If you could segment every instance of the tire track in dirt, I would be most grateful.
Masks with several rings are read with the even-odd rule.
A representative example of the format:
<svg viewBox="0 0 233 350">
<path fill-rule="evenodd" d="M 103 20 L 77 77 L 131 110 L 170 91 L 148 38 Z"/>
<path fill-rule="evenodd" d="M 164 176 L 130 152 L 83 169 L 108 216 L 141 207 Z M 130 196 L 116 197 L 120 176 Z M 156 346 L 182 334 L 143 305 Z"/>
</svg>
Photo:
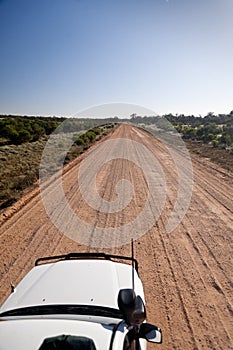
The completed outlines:
<svg viewBox="0 0 233 350">
<path fill-rule="evenodd" d="M 191 258 L 192 258 L 194 266 L 198 266 L 196 261 L 200 260 L 203 266 L 202 270 L 197 269 L 199 275 L 201 280 L 204 287 L 208 292 L 209 300 L 215 300 L 215 304 L 213 307 L 218 315 L 223 327 L 227 337 L 228 342 L 230 343 L 232 335 L 229 334 L 228 329 L 230 327 L 225 327 L 223 319 L 226 319 L 225 312 L 229 317 L 232 313 L 232 308 L 231 301 L 221 286 L 219 281 L 216 276 L 216 270 L 218 267 L 218 265 L 211 264 L 207 260 L 203 258 L 203 256 L 200 251 L 200 249 L 196 246 L 191 234 L 187 232 L 187 237 L 191 244 L 191 245 L 187 243 L 186 249 L 188 250 Z M 204 277 L 208 272 L 208 282 L 214 288 L 210 288 L 208 284 L 205 281 Z M 226 309 L 221 309 L 222 302 L 226 302 L 225 303 L 227 307 Z M 217 304 L 216 299 L 220 300 Z M 219 293 L 216 296 L 216 291 Z M 226 282 L 224 285 L 226 286 Z M 222 275 L 221 278 L 222 280 Z M 223 285 L 223 280 L 222 283 Z"/>
</svg>

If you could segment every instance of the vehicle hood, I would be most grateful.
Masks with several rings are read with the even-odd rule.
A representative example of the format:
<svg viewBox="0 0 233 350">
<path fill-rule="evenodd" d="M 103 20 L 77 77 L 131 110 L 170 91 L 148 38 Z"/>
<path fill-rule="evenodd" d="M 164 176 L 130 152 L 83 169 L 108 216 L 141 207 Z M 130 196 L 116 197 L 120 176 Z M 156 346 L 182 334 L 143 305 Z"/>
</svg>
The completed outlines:
<svg viewBox="0 0 233 350">
<path fill-rule="evenodd" d="M 36 266 L 27 274 L 8 298 L 0 309 L 0 313 L 15 309 L 34 306 L 59 305 L 79 305 L 102 306 L 109 308 L 118 309 L 117 298 L 119 290 L 125 288 L 132 288 L 132 268 L 130 265 L 103 260 L 72 260 L 68 261 L 61 261 L 54 263 Z M 143 288 L 140 279 L 135 271 L 135 292 L 144 299 Z"/>
</svg>

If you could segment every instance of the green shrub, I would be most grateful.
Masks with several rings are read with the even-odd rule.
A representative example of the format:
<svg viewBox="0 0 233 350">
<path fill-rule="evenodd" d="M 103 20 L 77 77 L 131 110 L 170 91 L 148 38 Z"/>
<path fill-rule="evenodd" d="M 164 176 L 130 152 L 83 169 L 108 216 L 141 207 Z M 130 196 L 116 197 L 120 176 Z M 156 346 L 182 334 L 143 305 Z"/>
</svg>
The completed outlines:
<svg viewBox="0 0 233 350">
<path fill-rule="evenodd" d="M 89 131 L 84 134 L 87 138 L 88 138 L 90 142 L 93 142 L 95 139 L 96 138 L 96 134 L 92 131 Z"/>
<path fill-rule="evenodd" d="M 81 136 L 79 137 L 78 138 L 75 142 L 76 144 L 82 146 L 80 145 L 84 145 L 84 143 L 85 143 L 83 138 Z"/>
<path fill-rule="evenodd" d="M 94 132 L 96 136 L 97 135 L 100 135 L 101 131 L 100 128 L 96 127 L 94 129 L 93 127 L 90 131 Z"/>
<path fill-rule="evenodd" d="M 218 142 L 215 138 L 213 141 L 212 139 L 212 144 L 214 148 L 217 148 L 218 146 Z"/>
</svg>

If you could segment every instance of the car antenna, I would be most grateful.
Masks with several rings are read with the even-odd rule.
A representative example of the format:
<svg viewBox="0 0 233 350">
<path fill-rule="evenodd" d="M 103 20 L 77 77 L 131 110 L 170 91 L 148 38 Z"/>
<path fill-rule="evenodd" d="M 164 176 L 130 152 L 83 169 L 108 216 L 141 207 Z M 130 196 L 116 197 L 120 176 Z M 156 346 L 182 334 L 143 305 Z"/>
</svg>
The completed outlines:
<svg viewBox="0 0 233 350">
<path fill-rule="evenodd" d="M 131 239 L 131 250 L 132 266 L 132 286 L 133 292 L 135 288 L 134 275 L 134 250 L 133 239 Z"/>
</svg>

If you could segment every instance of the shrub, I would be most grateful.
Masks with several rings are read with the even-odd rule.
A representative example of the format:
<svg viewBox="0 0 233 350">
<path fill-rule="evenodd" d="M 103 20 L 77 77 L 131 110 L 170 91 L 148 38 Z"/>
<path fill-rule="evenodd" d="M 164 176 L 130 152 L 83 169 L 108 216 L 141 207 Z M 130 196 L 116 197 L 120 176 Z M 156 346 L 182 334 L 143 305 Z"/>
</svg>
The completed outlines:
<svg viewBox="0 0 233 350">
<path fill-rule="evenodd" d="M 83 145 L 85 144 L 83 143 L 85 143 L 83 138 L 81 136 L 79 137 L 78 138 L 75 142 L 76 144 L 80 146 Z"/>
<path fill-rule="evenodd" d="M 90 140 L 88 141 L 93 142 L 95 140 L 96 136 L 96 135 L 93 131 L 89 131 L 85 134 L 84 135 Z"/>
<path fill-rule="evenodd" d="M 95 133 L 95 135 L 100 135 L 101 132 L 99 128 L 97 127 L 93 128 L 89 131 L 91 131 Z"/>
<path fill-rule="evenodd" d="M 215 138 L 213 141 L 212 139 L 212 144 L 214 148 L 217 148 L 218 146 L 218 142 Z"/>
</svg>

